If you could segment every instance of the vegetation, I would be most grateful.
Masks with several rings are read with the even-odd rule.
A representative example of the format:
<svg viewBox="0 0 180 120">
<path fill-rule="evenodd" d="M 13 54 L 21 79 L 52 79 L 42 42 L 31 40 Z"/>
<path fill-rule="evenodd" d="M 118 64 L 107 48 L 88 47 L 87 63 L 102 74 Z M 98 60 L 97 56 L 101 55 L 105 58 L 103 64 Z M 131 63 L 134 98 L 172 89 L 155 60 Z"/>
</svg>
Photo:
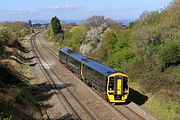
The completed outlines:
<svg viewBox="0 0 180 120">
<path fill-rule="evenodd" d="M 5 47 L 9 41 L 8 31 L 5 29 L 1 28 L 0 31 L 0 57 L 2 57 L 3 53 L 4 55 Z"/>
<path fill-rule="evenodd" d="M 28 24 L 17 22 L 12 23 L 6 22 L 8 23 L 0 23 L 0 119 L 5 120 L 9 120 L 36 119 L 40 119 L 41 115 L 39 109 L 39 103 L 37 97 L 39 95 L 39 91 L 38 86 L 34 84 L 30 84 L 31 79 L 29 75 L 29 65 L 25 63 L 28 61 L 26 60 L 27 56 L 24 54 L 28 52 L 27 48 L 26 48 L 22 45 L 25 40 L 25 36 L 31 34 L 31 29 L 26 25 Z"/>
<path fill-rule="evenodd" d="M 127 28 L 120 27 L 116 28 L 107 22 L 108 20 L 116 26 L 118 24 L 102 16 L 93 16 L 87 19 L 83 25 L 77 26 L 72 26 L 71 28 L 67 28 L 64 24 L 65 34 L 65 38 L 63 42 L 58 42 L 59 46 L 64 47 L 68 47 L 72 48 L 78 52 L 80 52 L 110 66 L 120 70 L 122 70 L 128 74 L 130 78 L 130 84 L 132 88 L 136 89 L 149 97 L 148 101 L 143 105 L 144 108 L 149 110 L 161 119 L 169 120 L 170 119 L 175 120 L 180 118 L 179 114 L 179 110 L 180 106 L 179 104 L 180 76 L 180 28 L 180 0 L 174 0 L 165 8 L 160 10 L 149 12 L 144 12 L 139 18 L 139 19 L 129 24 Z M 78 33 L 79 38 L 75 36 L 78 34 L 72 34 L 71 30 L 74 33 Z M 120 23 L 119 26 L 123 26 Z M 81 34 L 79 32 L 81 28 Z M 48 34 L 50 30 L 49 28 Z"/>
<path fill-rule="evenodd" d="M 123 25 L 119 23 L 117 23 L 112 20 L 108 18 L 106 18 L 103 16 L 91 16 L 93 17 L 89 17 L 84 23 L 84 25 L 88 28 L 95 27 L 99 27 L 103 25 L 103 24 L 113 29 L 122 29 L 123 27 Z"/>
<path fill-rule="evenodd" d="M 63 42 L 67 45 L 65 46 L 69 46 L 74 50 L 78 51 L 77 47 L 78 49 L 81 45 L 83 40 L 84 40 L 86 32 L 85 27 L 81 26 L 75 26 L 71 28 L 68 34 L 66 34 L 66 38 L 68 38 L 67 41 Z"/>
<path fill-rule="evenodd" d="M 56 16 L 52 18 L 51 21 L 51 25 L 53 33 L 56 35 L 60 34 L 62 37 L 63 39 L 63 32 L 60 22 L 60 21 Z"/>
<path fill-rule="evenodd" d="M 28 83 L 29 79 L 25 78 L 22 74 L 15 69 L 15 66 L 10 63 L 10 61 L 6 61 L 8 62 L 1 62 L 0 69 L 0 106 L 1 104 L 0 111 L 0 117 L 1 119 L 10 118 L 19 120 L 24 119 L 31 119 L 40 118 L 39 107 L 36 97 L 38 95 L 36 91 L 38 91 L 37 87 L 35 85 L 31 85 Z M 23 67 L 25 67 L 25 65 L 20 66 Z"/>
</svg>

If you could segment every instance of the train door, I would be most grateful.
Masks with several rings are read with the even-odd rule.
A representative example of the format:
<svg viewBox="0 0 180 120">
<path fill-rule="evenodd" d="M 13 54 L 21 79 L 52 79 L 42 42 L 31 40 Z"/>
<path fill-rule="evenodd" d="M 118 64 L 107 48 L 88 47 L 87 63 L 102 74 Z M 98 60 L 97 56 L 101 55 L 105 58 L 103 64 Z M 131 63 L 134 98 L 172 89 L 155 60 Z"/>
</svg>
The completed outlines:
<svg viewBox="0 0 180 120">
<path fill-rule="evenodd" d="M 122 77 L 118 76 L 115 76 L 115 80 L 114 84 L 115 82 L 114 86 L 115 92 L 114 90 L 114 95 L 122 95 L 123 93 L 123 84 Z"/>
<path fill-rule="evenodd" d="M 80 67 L 80 75 L 83 81 L 84 79 L 85 81 L 84 75 L 83 77 L 84 68 L 84 64 L 86 61 L 87 60 L 82 60 Z"/>
</svg>

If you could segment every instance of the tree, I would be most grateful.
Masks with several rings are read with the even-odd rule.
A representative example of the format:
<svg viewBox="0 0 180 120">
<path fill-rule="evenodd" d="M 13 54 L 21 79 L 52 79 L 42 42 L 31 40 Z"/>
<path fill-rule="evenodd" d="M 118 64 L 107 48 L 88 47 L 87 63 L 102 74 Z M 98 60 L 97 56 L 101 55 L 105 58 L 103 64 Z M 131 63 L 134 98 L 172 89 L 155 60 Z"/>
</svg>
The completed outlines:
<svg viewBox="0 0 180 120">
<path fill-rule="evenodd" d="M 63 34 L 64 33 L 61 26 L 60 21 L 56 16 L 51 19 L 51 23 L 52 29 L 54 34 L 61 34 L 59 33 Z"/>
<path fill-rule="evenodd" d="M 29 19 L 28 23 L 31 28 L 32 25 L 32 21 L 30 20 Z"/>
<path fill-rule="evenodd" d="M 98 27 L 105 23 L 105 17 L 103 16 L 91 16 L 93 17 L 89 17 L 85 22 L 85 24 L 90 25 L 92 27 Z"/>
<path fill-rule="evenodd" d="M 89 17 L 85 22 L 85 25 L 92 27 L 99 27 L 103 25 L 107 25 L 106 26 L 111 28 L 114 29 L 123 29 L 123 27 L 121 23 L 118 23 L 114 21 L 109 18 L 105 18 L 104 16 L 91 16 L 93 17 Z"/>
</svg>

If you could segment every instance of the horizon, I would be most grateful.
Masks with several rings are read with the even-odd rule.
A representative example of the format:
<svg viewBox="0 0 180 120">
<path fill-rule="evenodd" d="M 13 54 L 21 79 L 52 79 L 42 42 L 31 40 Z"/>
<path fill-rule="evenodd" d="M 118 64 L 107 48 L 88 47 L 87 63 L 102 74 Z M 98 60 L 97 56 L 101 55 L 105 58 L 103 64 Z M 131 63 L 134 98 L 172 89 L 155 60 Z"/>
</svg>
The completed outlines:
<svg viewBox="0 0 180 120">
<path fill-rule="evenodd" d="M 137 19 L 132 20 L 134 19 L 122 19 L 118 20 L 112 20 L 118 23 L 121 23 L 125 25 L 130 23 L 131 22 L 135 21 Z M 75 24 L 79 25 L 84 21 L 86 20 L 68 20 L 62 19 L 64 20 L 60 20 L 61 22 L 68 23 L 77 23 Z M 32 24 L 46 24 L 50 23 L 51 20 L 31 20 L 32 22 Z M 0 23 L 7 22 L 23 22 L 28 23 L 29 20 L 25 20 L 27 21 L 0 21 Z"/>
</svg>

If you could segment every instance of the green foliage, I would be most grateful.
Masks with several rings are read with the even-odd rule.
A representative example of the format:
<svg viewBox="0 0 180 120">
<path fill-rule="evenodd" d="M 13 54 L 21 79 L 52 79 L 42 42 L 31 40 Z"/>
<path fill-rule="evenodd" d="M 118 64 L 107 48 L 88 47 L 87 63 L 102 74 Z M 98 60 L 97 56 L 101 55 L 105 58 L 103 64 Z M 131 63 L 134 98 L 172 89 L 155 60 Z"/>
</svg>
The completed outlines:
<svg viewBox="0 0 180 120">
<path fill-rule="evenodd" d="M 25 51 L 26 47 L 25 49 L 20 43 L 22 39 L 23 40 L 25 36 L 31 34 L 30 28 L 25 25 L 25 24 L 20 22 L 10 23 L 6 22 L 8 23 L 0 23 L 0 58 L 1 56 L 0 63 L 0 119 L 4 120 L 19 119 L 17 120 L 28 119 L 33 119 L 38 118 L 33 116 L 37 116 L 40 118 L 39 108 L 37 108 L 38 104 L 36 100 L 36 96 L 31 89 L 33 88 L 33 84 L 32 86 L 28 83 L 29 81 L 28 77 L 23 74 L 24 70 L 20 71 L 16 69 L 17 66 L 14 65 L 15 61 L 11 60 L 10 58 L 6 59 L 9 55 L 5 54 L 7 52 L 4 52 L 6 48 L 6 46 L 11 47 L 15 47 L 13 52 L 17 52 L 15 48 L 20 49 Z M 26 65 L 25 64 L 21 64 L 22 66 L 18 66 L 18 68 L 19 69 Z M 20 59 L 16 58 L 18 59 L 16 64 L 20 65 L 18 63 Z M 27 63 L 26 66 L 30 67 Z M 23 63 L 22 61 L 19 63 Z"/>
<path fill-rule="evenodd" d="M 6 22 L 4 23 L 0 23 L 0 27 L 1 25 L 3 29 L 4 27 L 8 33 L 8 39 L 9 37 L 8 46 L 10 46 L 14 44 L 14 42 L 21 41 L 22 41 L 26 35 L 30 35 L 32 32 L 32 31 L 25 23 L 21 22 Z"/>
<path fill-rule="evenodd" d="M 132 46 L 131 45 L 130 37 L 131 33 L 131 30 L 127 29 L 123 29 L 125 30 L 120 30 L 116 31 L 116 36 L 117 40 L 116 45 L 116 51 L 118 51 L 122 49 L 123 48 Z"/>
<path fill-rule="evenodd" d="M 73 50 L 78 51 L 80 47 L 80 45 L 81 45 L 83 40 L 84 40 L 86 34 L 86 30 L 84 26 L 75 26 L 71 28 L 69 32 L 69 35 L 66 41 L 65 40 L 65 44 L 73 49 Z"/>
<path fill-rule="evenodd" d="M 61 26 L 60 21 L 56 16 L 51 19 L 51 24 L 52 30 L 54 34 L 58 34 L 63 33 L 62 27 Z"/>
<path fill-rule="evenodd" d="M 164 67 L 169 67 L 171 65 L 175 65 L 180 64 L 180 41 L 170 41 L 161 46 L 160 50 L 159 51 L 161 62 L 162 62 Z"/>
<path fill-rule="evenodd" d="M 18 72 L 14 65 L 10 64 L 10 62 L 1 63 L 1 60 L 0 62 L 0 107 L 0 119 L 7 120 L 16 119 L 20 120 L 25 119 L 35 119 L 37 116 L 37 119 L 40 115 L 38 106 L 37 95 L 40 94 L 35 86 L 36 85 L 29 84 L 29 80 L 27 76 L 23 76 L 22 73 L 25 71 Z M 20 66 L 23 67 L 25 67 L 25 65 Z"/>
<path fill-rule="evenodd" d="M 0 120 L 12 120 L 12 116 L 10 115 L 11 116 L 7 116 L 2 113 L 0 113 Z"/>
<path fill-rule="evenodd" d="M 108 30 L 103 34 L 102 39 L 100 46 L 100 49 L 97 51 L 99 52 L 98 55 L 98 60 L 102 62 L 105 62 L 112 53 L 115 47 L 115 45 L 117 41 L 115 32 L 112 30 Z"/>
<path fill-rule="evenodd" d="M 159 35 L 157 31 L 157 30 L 150 26 L 146 27 L 142 27 L 135 30 L 137 31 L 133 31 L 132 37 L 133 41 L 132 41 L 134 46 L 135 52 L 136 50 L 136 55 L 144 59 L 147 59 L 145 58 L 144 57 L 149 57 L 154 50 L 153 47 L 157 44 L 161 42 L 161 39 L 159 39 Z M 150 58 L 146 58 L 148 59 Z"/>
<path fill-rule="evenodd" d="M 140 15 L 139 23 L 141 26 L 146 25 L 154 25 L 158 24 L 162 21 L 164 13 L 162 9 L 160 10 L 149 12 L 143 12 L 141 16 Z"/>
<path fill-rule="evenodd" d="M 9 40 L 9 35 L 8 31 L 2 28 L 0 28 L 0 57 L 3 55 L 5 47 L 5 44 L 6 46 Z"/>
<path fill-rule="evenodd" d="M 135 64 L 135 60 L 133 60 L 135 56 L 134 52 L 131 47 L 130 36 L 131 31 L 127 29 L 125 30 L 120 30 L 116 31 L 112 30 L 108 30 L 103 34 L 101 46 L 99 50 L 98 51 L 98 56 L 97 56 L 99 61 L 103 62 L 112 67 L 115 67 L 116 69 L 127 70 L 128 63 L 131 62 L 130 64 Z"/>
<path fill-rule="evenodd" d="M 127 48 L 125 48 L 121 50 L 113 53 L 114 54 L 111 54 L 107 60 L 107 64 L 118 69 L 122 69 L 124 63 L 129 63 L 127 62 L 135 56 L 133 52 L 132 53 L 131 49 Z"/>
</svg>

